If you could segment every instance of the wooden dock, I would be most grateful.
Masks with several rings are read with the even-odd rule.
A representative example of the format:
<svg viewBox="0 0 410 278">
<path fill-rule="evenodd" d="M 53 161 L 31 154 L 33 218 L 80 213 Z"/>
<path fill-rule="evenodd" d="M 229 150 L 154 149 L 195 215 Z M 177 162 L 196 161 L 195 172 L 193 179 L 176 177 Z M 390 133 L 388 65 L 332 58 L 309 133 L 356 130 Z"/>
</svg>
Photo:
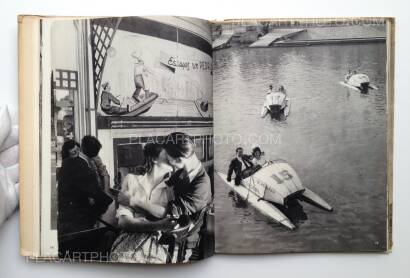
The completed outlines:
<svg viewBox="0 0 410 278">
<path fill-rule="evenodd" d="M 268 47 L 272 45 L 274 43 L 278 41 L 282 41 L 292 37 L 302 32 L 306 31 L 306 29 L 275 29 L 273 30 L 267 34 L 261 37 L 256 41 L 250 45 L 248 46 L 251 47 Z"/>
<path fill-rule="evenodd" d="M 232 38 L 234 34 L 234 32 L 233 31 L 229 31 L 223 33 L 217 38 L 213 41 L 212 48 L 215 49 L 219 49 L 227 47 Z"/>
</svg>

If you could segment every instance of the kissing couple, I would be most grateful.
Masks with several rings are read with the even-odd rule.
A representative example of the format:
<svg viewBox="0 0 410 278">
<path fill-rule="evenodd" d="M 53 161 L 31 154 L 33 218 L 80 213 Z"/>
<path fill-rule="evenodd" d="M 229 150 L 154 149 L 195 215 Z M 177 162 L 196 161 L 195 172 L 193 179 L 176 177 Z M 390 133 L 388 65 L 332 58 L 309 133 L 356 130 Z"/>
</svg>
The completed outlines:
<svg viewBox="0 0 410 278">
<path fill-rule="evenodd" d="M 201 162 L 195 154 L 195 145 L 193 141 L 186 133 L 174 132 L 165 137 L 163 144 L 155 143 L 147 143 L 144 147 L 145 171 L 143 175 L 130 174 L 126 175 L 121 185 L 117 200 L 119 204 L 116 214 L 121 232 L 112 245 L 110 257 L 112 261 L 142 263 L 166 263 L 168 258 L 174 255 L 169 254 L 165 244 L 158 242 L 162 231 L 171 231 L 177 224 L 176 219 L 182 216 L 194 219 L 211 204 L 212 199 L 210 179 Z M 198 235 L 193 235 L 192 239 L 198 239 Z"/>
</svg>

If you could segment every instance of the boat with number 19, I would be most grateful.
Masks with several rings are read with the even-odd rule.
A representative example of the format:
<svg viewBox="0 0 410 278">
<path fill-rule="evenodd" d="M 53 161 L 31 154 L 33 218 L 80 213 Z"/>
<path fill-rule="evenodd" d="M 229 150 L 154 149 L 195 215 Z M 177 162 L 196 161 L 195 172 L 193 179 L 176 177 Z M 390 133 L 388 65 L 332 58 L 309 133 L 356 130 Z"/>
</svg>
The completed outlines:
<svg viewBox="0 0 410 278">
<path fill-rule="evenodd" d="M 217 173 L 231 189 L 237 193 L 251 205 L 263 214 L 275 221 L 283 225 L 292 230 L 297 228 L 286 215 L 283 211 L 286 210 L 287 206 L 295 199 L 309 203 L 326 211 L 332 211 L 333 209 L 329 204 L 318 195 L 303 185 L 296 172 L 289 163 L 284 160 L 275 160 L 267 163 L 254 173 L 248 177 L 242 180 L 240 185 L 235 185 L 233 181 L 228 182 L 226 175 L 220 172 Z"/>
</svg>

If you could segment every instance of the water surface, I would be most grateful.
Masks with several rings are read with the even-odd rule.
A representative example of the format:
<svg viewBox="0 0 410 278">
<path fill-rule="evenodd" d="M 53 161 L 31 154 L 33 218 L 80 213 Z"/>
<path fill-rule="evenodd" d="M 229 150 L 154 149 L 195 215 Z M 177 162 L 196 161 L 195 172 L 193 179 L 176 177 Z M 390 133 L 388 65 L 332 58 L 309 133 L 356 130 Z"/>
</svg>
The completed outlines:
<svg viewBox="0 0 410 278">
<path fill-rule="evenodd" d="M 299 228 L 293 231 L 272 222 L 232 193 L 219 177 L 215 174 L 216 238 L 216 251 L 221 252 L 246 253 L 337 251 L 367 251 L 384 249 L 386 245 L 386 94 L 385 89 L 386 47 L 383 42 L 356 45 L 326 45 L 320 46 L 252 49 L 246 48 L 230 48 L 214 52 L 214 98 L 215 166 L 217 171 L 226 172 L 237 146 L 242 145 L 248 154 L 253 146 L 259 145 L 270 159 L 284 158 L 295 168 L 304 185 L 317 193 L 334 207 L 334 212 L 329 213 L 302 202 L 307 219 L 297 221 Z M 291 112 L 287 120 L 280 122 L 267 117 L 262 119 L 259 114 L 269 84 L 284 85 L 291 99 Z M 369 75 L 371 82 L 377 85 L 380 89 L 370 91 L 368 96 L 339 85 L 348 69 L 356 69 Z"/>
</svg>

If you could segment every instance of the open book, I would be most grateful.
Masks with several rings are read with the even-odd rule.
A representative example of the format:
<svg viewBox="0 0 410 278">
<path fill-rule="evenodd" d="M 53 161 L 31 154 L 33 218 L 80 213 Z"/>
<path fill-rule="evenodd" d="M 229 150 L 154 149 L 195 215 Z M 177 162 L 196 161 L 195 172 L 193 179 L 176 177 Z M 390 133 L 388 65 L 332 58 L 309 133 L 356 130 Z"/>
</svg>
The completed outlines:
<svg viewBox="0 0 410 278">
<path fill-rule="evenodd" d="M 21 254 L 36 259 L 84 260 L 137 263 L 181 263 L 203 259 L 216 253 L 245 254 L 296 252 L 385 252 L 391 250 L 392 167 L 394 18 L 229 20 L 220 22 L 173 16 L 90 18 L 19 16 L 19 51 L 21 231 Z"/>
</svg>

